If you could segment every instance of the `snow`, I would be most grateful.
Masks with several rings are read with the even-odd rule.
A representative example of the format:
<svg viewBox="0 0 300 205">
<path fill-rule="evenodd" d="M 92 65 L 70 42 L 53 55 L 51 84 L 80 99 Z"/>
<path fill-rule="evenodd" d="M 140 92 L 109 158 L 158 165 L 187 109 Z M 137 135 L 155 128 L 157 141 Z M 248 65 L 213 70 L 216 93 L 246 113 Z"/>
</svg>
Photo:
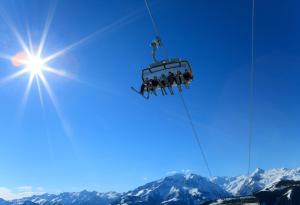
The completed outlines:
<svg viewBox="0 0 300 205">
<path fill-rule="evenodd" d="M 247 195 L 260 190 L 271 187 L 273 184 L 282 180 L 300 180 L 300 169 L 291 169 L 281 168 L 279 169 L 272 169 L 265 171 L 261 169 L 256 169 L 252 174 L 248 176 L 244 175 L 233 177 L 214 177 L 210 179 L 212 182 L 217 184 L 233 195 L 236 196 Z"/>
<path fill-rule="evenodd" d="M 189 173 L 185 174 L 175 174 L 146 184 L 126 193 L 122 194 L 114 192 L 109 192 L 105 193 L 84 191 L 80 192 L 67 192 L 56 195 L 52 194 L 45 194 L 37 196 L 34 196 L 12 201 L 12 205 L 21 205 L 25 201 L 31 201 L 40 205 L 53 205 L 56 203 L 60 203 L 65 205 L 78 204 L 85 204 L 87 201 L 92 204 L 101 201 L 100 205 L 107 205 L 116 200 L 123 205 L 144 202 L 146 202 L 150 199 L 154 199 L 159 201 L 159 203 L 166 205 L 174 203 L 174 202 L 190 200 L 197 204 L 220 197 L 225 197 L 244 196 L 260 190 L 275 190 L 283 187 L 277 187 L 275 183 L 284 180 L 300 180 L 300 169 L 290 169 L 282 168 L 267 170 L 257 169 L 251 174 L 232 177 L 213 177 L 209 179 L 198 175 Z M 291 199 L 293 192 L 289 189 L 284 195 L 287 199 Z"/>
<path fill-rule="evenodd" d="M 186 176 L 185 174 L 185 179 L 188 180 L 189 180 L 193 179 L 194 175 L 192 174 L 187 174 Z"/>
<path fill-rule="evenodd" d="M 193 196 L 197 196 L 201 195 L 201 194 L 198 189 L 199 188 L 193 188 L 189 190 L 189 194 Z"/>
<path fill-rule="evenodd" d="M 62 204 L 66 205 L 75 204 L 83 204 L 88 201 L 91 203 L 99 204 L 100 200 L 101 204 L 106 205 L 111 202 L 117 199 L 121 196 L 121 194 L 114 192 L 100 193 L 95 191 L 91 192 L 84 190 L 86 191 L 78 192 L 67 192 L 56 195 L 52 194 L 45 194 L 36 196 L 28 197 L 21 199 L 12 201 L 12 205 L 20 205 L 24 203 L 26 201 L 30 201 L 40 205 L 46 205 Z"/>
<path fill-rule="evenodd" d="M 178 190 L 175 186 L 172 186 L 169 193 L 170 194 L 176 193 L 175 194 L 179 192 L 179 188 Z"/>
<path fill-rule="evenodd" d="M 289 201 L 290 200 L 291 200 L 292 189 L 290 189 L 286 194 L 286 195 Z"/>
<path fill-rule="evenodd" d="M 40 204 L 43 204 L 47 202 L 47 200 L 45 199 L 39 198 L 35 198 L 37 199 L 32 200 L 32 202 Z"/>
<path fill-rule="evenodd" d="M 171 202 L 178 201 L 179 199 L 175 197 L 173 198 L 162 202 L 162 204 L 165 204 Z"/>
</svg>

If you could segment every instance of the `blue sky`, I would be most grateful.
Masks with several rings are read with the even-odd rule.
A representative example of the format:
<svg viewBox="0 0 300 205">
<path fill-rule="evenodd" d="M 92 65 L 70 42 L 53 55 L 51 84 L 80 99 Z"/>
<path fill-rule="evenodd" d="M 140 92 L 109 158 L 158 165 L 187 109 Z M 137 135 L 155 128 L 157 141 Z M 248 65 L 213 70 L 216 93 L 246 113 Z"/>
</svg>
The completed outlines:
<svg viewBox="0 0 300 205">
<path fill-rule="evenodd" d="M 34 46 L 38 45 L 49 10 L 54 7 L 54 14 L 43 51 L 43 56 L 47 56 L 92 34 L 89 38 L 48 63 L 53 67 L 63 70 L 76 76 L 76 81 L 44 73 L 57 99 L 60 115 L 47 94 L 46 89 L 42 87 L 43 107 L 40 102 L 37 86 L 34 82 L 25 107 L 20 106 L 29 77 L 27 74 L 5 83 L 1 83 L 0 90 L 1 101 L 0 112 L 0 191 L 15 194 L 24 190 L 35 192 L 44 191 L 52 193 L 64 191 L 94 190 L 103 191 L 126 191 L 163 176 L 172 171 L 188 170 L 206 176 L 208 175 L 193 136 L 178 95 L 165 97 L 159 96 L 147 101 L 131 91 L 130 86 L 140 85 L 140 70 L 151 62 L 150 42 L 155 36 L 143 1 L 137 0 L 124 1 L 113 0 L 107 1 L 59 0 L 56 5 L 54 1 L 29 0 L 25 1 L 0 1 L 0 54 L 14 55 L 23 50 L 7 23 L 14 25 L 27 43 L 26 31 L 28 27 L 31 32 Z M 251 1 L 229 0 L 174 1 L 164 0 L 150 2 L 169 56 L 189 59 L 193 67 L 195 79 L 190 88 L 183 93 L 193 117 L 213 175 L 238 175 L 247 173 L 248 120 L 251 37 Z M 295 0 L 265 0 L 256 2 L 255 37 L 255 76 L 253 152 L 251 170 L 260 167 L 264 169 L 279 167 L 299 167 L 299 117 L 300 84 L 298 77 L 300 73 L 299 42 L 300 25 L 299 16 L 300 3 Z M 18 70 L 6 59 L 0 59 L 0 79 L 4 78 Z M 161 51 L 158 57 L 165 58 Z"/>
</svg>

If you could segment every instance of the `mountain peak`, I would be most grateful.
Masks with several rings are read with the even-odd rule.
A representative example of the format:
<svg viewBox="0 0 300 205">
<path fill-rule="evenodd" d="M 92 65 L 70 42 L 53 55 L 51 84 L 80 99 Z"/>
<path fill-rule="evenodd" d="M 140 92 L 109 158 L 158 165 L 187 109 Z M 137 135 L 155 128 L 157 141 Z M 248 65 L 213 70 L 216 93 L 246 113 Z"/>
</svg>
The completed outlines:
<svg viewBox="0 0 300 205">
<path fill-rule="evenodd" d="M 140 202 L 145 202 L 145 204 L 165 204 L 165 205 L 174 203 L 179 204 L 184 204 L 186 200 L 191 200 L 195 204 L 199 204 L 202 202 L 214 199 L 221 197 L 225 197 L 230 196 L 227 192 L 217 185 L 213 183 L 208 179 L 199 175 L 193 174 L 176 173 L 172 175 L 153 182 L 151 182 L 134 190 L 128 192 L 123 196 L 121 198 L 121 204 L 132 204 Z"/>
<path fill-rule="evenodd" d="M 121 194 L 114 192 L 100 193 L 100 192 L 84 190 L 80 192 L 65 192 L 57 195 L 53 194 L 44 194 L 11 201 L 0 200 L 0 205 L 22 205 L 26 204 L 33 205 L 78 205 L 82 204 L 89 205 L 100 205 L 151 204 L 160 204 L 169 205 L 180 204 L 184 205 L 199 204 L 222 197 L 243 196 L 252 194 L 262 190 L 270 191 L 296 184 L 300 184 L 300 175 L 300 169 L 287 169 L 285 168 L 265 170 L 257 168 L 251 175 L 244 175 L 233 177 L 214 177 L 210 179 L 191 173 L 177 173 L 146 184 L 126 193 Z M 287 190 L 286 195 L 292 198 L 292 193 Z"/>
<path fill-rule="evenodd" d="M 300 180 L 300 169 L 288 169 L 284 168 L 276 169 L 271 169 L 266 171 L 262 169 L 258 168 L 250 175 L 245 175 L 233 177 L 215 177 L 210 180 L 222 187 L 233 195 L 237 196 L 248 195 L 254 193 L 272 185 L 273 184 L 279 181 L 286 180 Z"/>
<path fill-rule="evenodd" d="M 195 179 L 195 178 L 204 180 L 208 180 L 208 179 L 199 175 L 191 173 L 175 173 L 175 174 L 168 176 L 162 179 L 163 180 L 179 180 L 183 181 L 187 180 L 191 180 Z"/>
<path fill-rule="evenodd" d="M 256 168 L 254 172 L 252 173 L 255 174 L 261 174 L 265 172 L 264 170 L 260 168 Z"/>
</svg>

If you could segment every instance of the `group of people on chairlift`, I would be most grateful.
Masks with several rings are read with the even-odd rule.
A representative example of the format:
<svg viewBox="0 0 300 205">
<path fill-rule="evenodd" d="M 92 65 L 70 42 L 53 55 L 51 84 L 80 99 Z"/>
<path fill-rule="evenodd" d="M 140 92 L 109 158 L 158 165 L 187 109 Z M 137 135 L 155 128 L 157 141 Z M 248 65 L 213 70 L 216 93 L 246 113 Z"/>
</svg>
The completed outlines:
<svg viewBox="0 0 300 205">
<path fill-rule="evenodd" d="M 166 77 L 166 74 L 163 74 L 159 77 L 155 76 L 151 79 L 145 78 L 144 81 L 141 86 L 140 90 L 140 94 L 144 96 L 144 93 L 147 92 L 148 94 L 151 93 L 155 95 L 157 95 L 156 90 L 158 88 L 160 88 L 163 96 L 167 95 L 166 88 L 168 88 L 171 95 L 175 94 L 174 93 L 172 87 L 175 85 L 177 85 L 179 92 L 182 92 L 182 88 L 181 85 L 184 84 L 188 89 L 189 84 L 193 79 L 193 75 L 191 71 L 187 69 L 182 74 L 180 70 L 176 70 L 176 74 L 170 71 Z"/>
</svg>

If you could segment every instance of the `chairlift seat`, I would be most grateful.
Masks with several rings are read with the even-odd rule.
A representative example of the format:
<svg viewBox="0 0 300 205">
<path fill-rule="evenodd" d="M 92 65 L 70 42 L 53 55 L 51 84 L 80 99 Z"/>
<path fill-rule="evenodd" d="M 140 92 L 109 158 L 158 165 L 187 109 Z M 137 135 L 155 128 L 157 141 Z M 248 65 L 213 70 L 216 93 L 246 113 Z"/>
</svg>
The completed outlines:
<svg viewBox="0 0 300 205">
<path fill-rule="evenodd" d="M 153 79 L 155 75 L 156 76 L 159 78 L 164 74 L 164 75 L 168 76 L 168 73 L 171 72 L 175 74 L 176 74 L 177 71 L 181 71 L 179 72 L 184 73 L 186 69 L 187 70 L 191 72 L 193 70 L 192 69 L 189 62 L 187 60 L 176 58 L 172 58 L 174 59 L 167 59 L 150 64 L 150 65 L 142 70 L 142 78 L 143 82 L 146 82 L 146 79 Z"/>
</svg>

